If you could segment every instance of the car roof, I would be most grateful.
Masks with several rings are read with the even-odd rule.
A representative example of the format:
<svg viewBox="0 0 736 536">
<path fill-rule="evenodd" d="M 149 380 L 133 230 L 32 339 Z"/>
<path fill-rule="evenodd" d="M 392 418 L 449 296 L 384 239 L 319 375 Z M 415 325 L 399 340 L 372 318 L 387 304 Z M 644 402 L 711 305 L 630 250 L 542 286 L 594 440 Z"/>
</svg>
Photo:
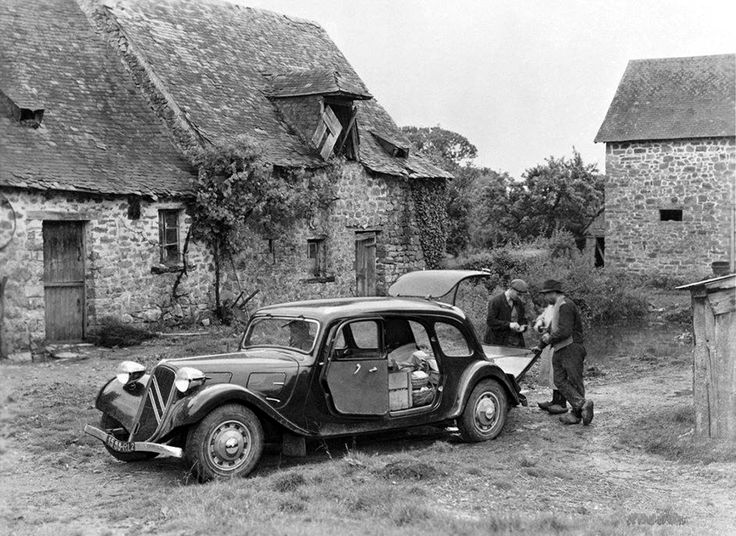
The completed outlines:
<svg viewBox="0 0 736 536">
<path fill-rule="evenodd" d="M 342 298 L 311 300 L 277 304 L 266 306 L 256 311 L 255 315 L 292 316 L 301 316 L 327 322 L 337 319 L 369 315 L 379 315 L 408 313 L 427 314 L 439 314 L 464 319 L 465 315 L 460 309 L 449 304 L 418 298 L 370 297 L 354 297 L 350 298 Z"/>
</svg>

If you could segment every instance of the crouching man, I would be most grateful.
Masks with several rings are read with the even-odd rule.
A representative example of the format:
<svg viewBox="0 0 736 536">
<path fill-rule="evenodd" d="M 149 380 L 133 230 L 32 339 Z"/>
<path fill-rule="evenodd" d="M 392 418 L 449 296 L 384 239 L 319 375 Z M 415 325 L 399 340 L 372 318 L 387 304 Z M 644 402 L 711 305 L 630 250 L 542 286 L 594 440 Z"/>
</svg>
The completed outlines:
<svg viewBox="0 0 736 536">
<path fill-rule="evenodd" d="M 593 402 L 586 399 L 583 379 L 584 361 L 587 353 L 584 344 L 582 321 L 579 310 L 575 303 L 563 293 L 561 282 L 554 280 L 546 280 L 540 292 L 546 302 L 554 307 L 549 331 L 543 335 L 542 342 L 551 345 L 554 350 L 552 360 L 554 384 L 567 401 L 572 405 L 572 411 L 560 417 L 560 421 L 566 424 L 577 424 L 582 420 L 584 425 L 589 425 L 593 418 Z"/>
</svg>

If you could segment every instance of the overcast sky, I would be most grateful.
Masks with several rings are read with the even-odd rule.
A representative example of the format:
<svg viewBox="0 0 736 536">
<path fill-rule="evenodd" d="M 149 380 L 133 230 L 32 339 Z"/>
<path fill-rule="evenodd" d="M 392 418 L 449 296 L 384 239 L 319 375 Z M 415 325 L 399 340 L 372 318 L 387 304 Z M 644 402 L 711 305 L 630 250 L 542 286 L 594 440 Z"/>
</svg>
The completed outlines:
<svg viewBox="0 0 736 536">
<path fill-rule="evenodd" d="M 588 163 L 595 163 L 604 172 L 604 146 L 593 142 L 629 59 L 736 53 L 736 3 L 732 0 L 528 0 L 231 0 L 243 4 L 316 21 L 326 30 L 377 99 L 400 126 L 440 126 L 466 136 L 478 149 L 477 164 L 520 177 L 523 171 L 550 156 L 571 156 L 573 145 Z"/>
</svg>

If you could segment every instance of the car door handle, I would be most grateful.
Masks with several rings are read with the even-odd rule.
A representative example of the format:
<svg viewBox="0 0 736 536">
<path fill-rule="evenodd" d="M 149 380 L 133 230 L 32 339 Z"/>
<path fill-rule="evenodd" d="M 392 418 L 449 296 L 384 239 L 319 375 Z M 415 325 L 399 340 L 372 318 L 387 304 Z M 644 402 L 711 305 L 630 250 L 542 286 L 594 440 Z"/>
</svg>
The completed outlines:
<svg viewBox="0 0 736 536">
<path fill-rule="evenodd" d="M 358 373 L 361 367 L 361 364 L 356 364 L 356 368 L 353 374 L 354 375 Z"/>
<path fill-rule="evenodd" d="M 370 371 L 367 372 L 371 373 L 376 372 L 378 370 L 377 367 L 374 367 L 368 370 Z"/>
</svg>

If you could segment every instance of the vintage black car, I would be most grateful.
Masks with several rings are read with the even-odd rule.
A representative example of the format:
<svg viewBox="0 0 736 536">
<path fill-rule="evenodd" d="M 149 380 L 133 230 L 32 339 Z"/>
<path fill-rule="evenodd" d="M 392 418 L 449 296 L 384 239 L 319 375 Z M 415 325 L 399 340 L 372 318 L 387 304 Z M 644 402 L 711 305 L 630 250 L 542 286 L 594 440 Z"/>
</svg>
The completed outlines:
<svg viewBox="0 0 736 536">
<path fill-rule="evenodd" d="M 249 321 L 238 350 L 234 353 L 162 360 L 147 374 L 143 366 L 129 360 L 120 364 L 117 375 L 101 389 L 95 404 L 102 413 L 101 428 L 85 425 L 85 432 L 103 441 L 108 451 L 118 460 L 133 461 L 164 455 L 182 458 L 201 480 L 249 474 L 258 462 L 265 443 L 281 444 L 286 455 L 304 454 L 306 438 L 345 436 L 428 425 L 456 426 L 464 441 L 493 440 L 503 429 L 509 408 L 525 401 L 517 382 L 534 361 L 536 355 L 525 349 L 482 346 L 467 316 L 453 304 L 459 283 L 469 278 L 488 276 L 484 272 L 445 270 L 406 273 L 389 290 L 390 297 L 328 299 L 264 306 Z"/>
</svg>

